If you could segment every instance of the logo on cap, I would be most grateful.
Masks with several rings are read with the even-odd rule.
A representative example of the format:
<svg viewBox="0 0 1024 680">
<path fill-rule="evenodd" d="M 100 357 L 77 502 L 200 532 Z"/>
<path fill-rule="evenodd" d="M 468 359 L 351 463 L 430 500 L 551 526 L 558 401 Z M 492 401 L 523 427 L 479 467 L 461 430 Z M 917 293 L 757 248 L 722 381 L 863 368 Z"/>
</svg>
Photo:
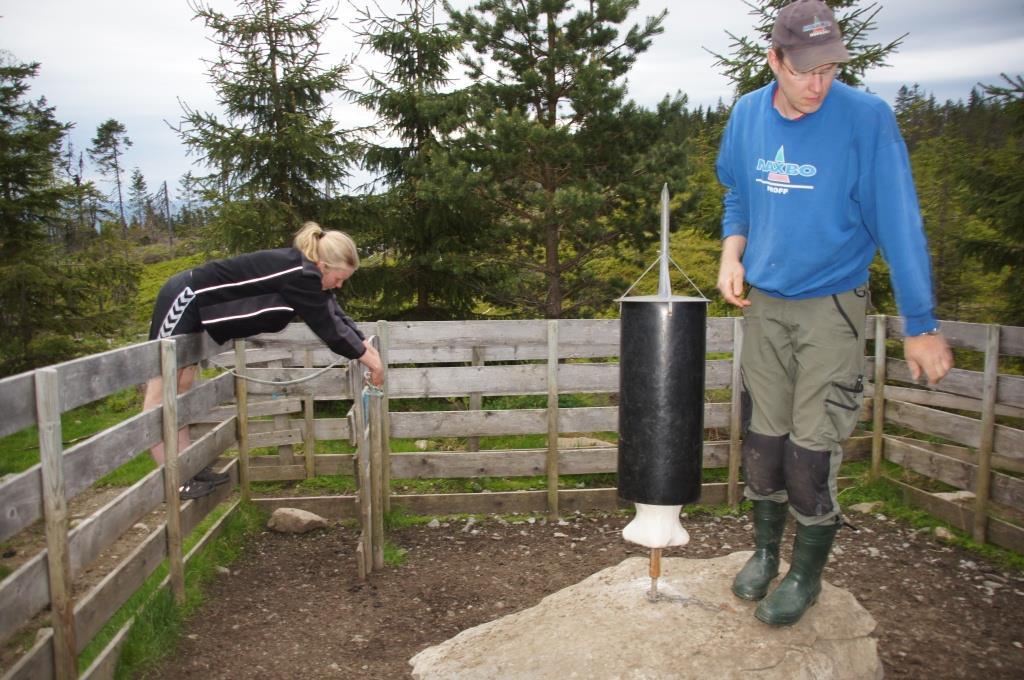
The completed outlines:
<svg viewBox="0 0 1024 680">
<path fill-rule="evenodd" d="M 833 22 L 820 20 L 817 15 L 814 16 L 815 21 L 802 27 L 803 32 L 807 34 L 809 38 L 812 38 L 827 35 L 831 32 L 830 28 Z"/>
</svg>

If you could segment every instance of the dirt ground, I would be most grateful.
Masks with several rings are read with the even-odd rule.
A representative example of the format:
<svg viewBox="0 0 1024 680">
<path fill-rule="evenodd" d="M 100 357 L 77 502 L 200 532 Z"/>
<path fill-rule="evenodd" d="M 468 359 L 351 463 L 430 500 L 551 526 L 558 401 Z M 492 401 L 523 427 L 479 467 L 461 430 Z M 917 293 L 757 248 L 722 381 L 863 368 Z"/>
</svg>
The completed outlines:
<svg viewBox="0 0 1024 680">
<path fill-rule="evenodd" d="M 441 642 L 466 629 L 536 604 L 541 599 L 631 555 L 647 553 L 624 543 L 619 533 L 628 519 L 618 514 L 571 515 L 562 525 L 524 516 L 509 522 L 495 517 L 476 523 L 441 520 L 439 527 L 419 526 L 391 532 L 389 540 L 407 551 L 405 564 L 373 573 L 366 583 L 358 580 L 355 562 L 356 531 L 339 525 L 298 537 L 265 531 L 253 537 L 242 557 L 210 586 L 208 601 L 187 625 L 177 652 L 147 678 L 409 678 L 408 658 L 424 648 Z M 1024 574 L 1004 571 L 976 556 L 884 516 L 852 513 L 849 518 L 860 530 L 842 529 L 825 576 L 831 583 L 849 589 L 878 622 L 877 635 L 887 678 L 1024 678 Z M 716 518 L 704 515 L 683 520 L 693 539 L 688 547 L 666 550 L 666 556 L 712 557 L 750 548 L 750 516 Z"/>
</svg>

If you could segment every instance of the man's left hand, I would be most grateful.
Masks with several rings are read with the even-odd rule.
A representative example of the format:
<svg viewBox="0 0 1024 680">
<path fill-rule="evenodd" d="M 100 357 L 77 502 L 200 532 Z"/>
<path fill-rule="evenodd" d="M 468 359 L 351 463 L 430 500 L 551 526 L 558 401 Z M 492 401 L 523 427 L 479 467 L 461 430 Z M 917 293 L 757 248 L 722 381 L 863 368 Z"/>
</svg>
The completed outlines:
<svg viewBox="0 0 1024 680">
<path fill-rule="evenodd" d="M 904 341 L 904 355 L 914 380 L 917 381 L 923 373 L 928 378 L 928 384 L 934 386 L 954 367 L 954 361 L 952 353 L 944 337 L 940 334 L 926 334 L 917 336 L 906 337 Z"/>
</svg>

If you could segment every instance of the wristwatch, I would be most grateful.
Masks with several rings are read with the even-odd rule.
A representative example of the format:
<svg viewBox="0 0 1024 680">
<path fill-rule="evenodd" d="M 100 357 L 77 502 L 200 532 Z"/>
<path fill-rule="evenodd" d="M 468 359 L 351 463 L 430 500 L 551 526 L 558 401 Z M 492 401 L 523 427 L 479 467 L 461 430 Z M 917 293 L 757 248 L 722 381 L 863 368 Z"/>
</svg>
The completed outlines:
<svg viewBox="0 0 1024 680">
<path fill-rule="evenodd" d="M 909 337 L 932 336 L 939 335 L 940 331 L 937 326 L 930 330 L 911 336 Z"/>
</svg>

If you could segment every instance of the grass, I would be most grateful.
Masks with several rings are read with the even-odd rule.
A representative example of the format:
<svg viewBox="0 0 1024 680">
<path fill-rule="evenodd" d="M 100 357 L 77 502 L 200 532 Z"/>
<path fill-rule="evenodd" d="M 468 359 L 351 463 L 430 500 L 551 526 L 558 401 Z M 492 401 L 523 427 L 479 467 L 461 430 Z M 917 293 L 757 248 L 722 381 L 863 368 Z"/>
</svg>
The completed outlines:
<svg viewBox="0 0 1024 680">
<path fill-rule="evenodd" d="M 225 523 L 222 534 L 196 555 L 186 567 L 186 597 L 184 605 L 176 605 L 169 588 L 157 592 L 157 588 L 167 573 L 166 563 L 161 565 L 117 612 L 90 643 L 79 658 L 79 671 L 84 670 L 103 649 L 129 619 L 136 618 L 122 650 L 116 676 L 121 679 L 138 677 L 174 650 L 185 620 L 204 602 L 203 585 L 215 577 L 217 567 L 230 565 L 239 555 L 247 537 L 263 526 L 266 517 L 255 506 L 242 504 Z M 227 510 L 227 505 L 222 505 L 209 514 L 185 540 L 183 548 L 186 552 L 194 546 L 208 530 Z"/>
<path fill-rule="evenodd" d="M 61 415 L 61 434 L 65 447 L 70 447 L 77 442 L 106 429 L 138 413 L 141 407 L 141 394 L 137 388 L 128 388 L 99 401 L 69 411 Z M 38 438 L 38 428 L 34 425 L 0 439 L 0 476 L 19 473 L 39 463 Z"/>
<path fill-rule="evenodd" d="M 96 487 L 125 487 L 130 486 L 154 470 L 156 466 L 148 452 L 143 452 L 123 465 L 97 480 Z"/>
<path fill-rule="evenodd" d="M 989 544 L 979 544 L 966 533 L 920 509 L 907 504 L 899 487 L 887 479 L 887 477 L 898 478 L 903 474 L 903 468 L 883 460 L 882 477 L 876 480 L 869 480 L 868 474 L 869 463 L 856 463 L 865 468 L 855 485 L 839 491 L 840 504 L 847 508 L 858 503 L 869 502 L 881 502 L 878 512 L 895 519 L 903 521 L 917 529 L 926 529 L 932 531 L 937 527 L 943 527 L 949 530 L 954 537 L 948 542 L 987 559 L 1005 569 L 1024 573 L 1024 555 Z"/>
<path fill-rule="evenodd" d="M 402 566 L 406 561 L 408 551 L 395 545 L 389 541 L 385 540 L 383 547 L 383 555 L 384 563 L 389 566 L 396 567 Z"/>
</svg>

